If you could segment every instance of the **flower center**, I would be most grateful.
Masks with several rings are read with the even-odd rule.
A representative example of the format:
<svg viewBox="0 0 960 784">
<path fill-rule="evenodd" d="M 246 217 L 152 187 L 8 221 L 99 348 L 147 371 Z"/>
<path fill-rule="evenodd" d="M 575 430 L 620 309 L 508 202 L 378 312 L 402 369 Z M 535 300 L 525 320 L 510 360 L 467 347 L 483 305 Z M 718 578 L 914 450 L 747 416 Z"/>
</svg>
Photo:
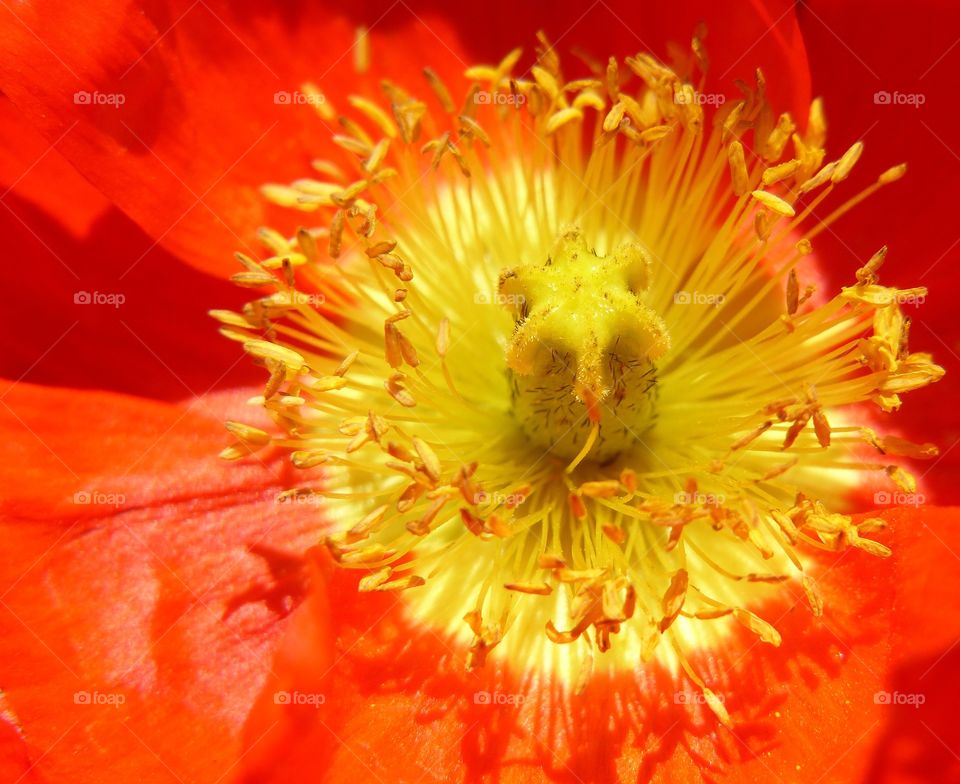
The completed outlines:
<svg viewBox="0 0 960 784">
<path fill-rule="evenodd" d="M 270 200 L 319 218 L 290 237 L 264 228 L 265 259 L 237 255 L 244 268 L 233 280 L 261 292 L 241 313 L 213 311 L 226 336 L 237 341 L 269 374 L 263 395 L 250 402 L 267 409 L 283 434 L 228 422 L 237 440 L 222 456 L 235 460 L 272 444 L 288 451 L 304 480 L 283 497 L 324 496 L 325 545 L 339 565 L 361 571 L 360 591 L 402 591 L 415 620 L 463 639 L 470 667 L 494 654 L 527 669 L 549 668 L 575 683 L 599 669 L 636 672 L 637 661 L 658 657 L 699 684 L 709 705 L 725 720 L 723 704 L 686 659 L 692 648 L 717 648 L 738 626 L 777 646 L 781 635 L 757 613 L 786 580 L 801 585 L 815 614 L 822 611 L 808 553 L 854 547 L 882 557 L 890 551 L 870 537 L 883 523 L 849 518 L 849 494 L 871 471 L 911 493 L 917 485 L 896 458 L 930 458 L 937 449 L 878 434 L 858 423 L 865 405 L 895 411 L 903 393 L 935 381 L 944 373 L 927 354 L 910 352 L 904 305 L 924 297 L 924 289 L 896 290 L 878 284 L 885 248 L 858 269 L 856 283 L 831 298 L 816 294 L 809 259 L 815 237 L 852 206 L 905 173 L 898 165 L 817 221 L 813 216 L 859 160 L 861 143 L 825 165 L 823 109 L 814 101 L 804 133 L 787 113 L 774 118 L 762 81 L 707 119 L 691 83 L 643 53 L 569 81 L 555 52 L 543 38 L 529 79 L 511 75 L 521 53 L 466 71 L 473 84 L 460 109 L 437 74 L 426 70 L 430 102 L 385 81 L 386 107 L 368 98 L 351 96 L 352 117 L 341 116 L 340 159 L 314 162 L 320 178 L 263 188 Z M 316 101 L 327 121 L 336 118 L 329 101 Z"/>
<path fill-rule="evenodd" d="M 621 244 L 610 256 L 599 257 L 576 226 L 562 232 L 545 262 L 504 270 L 499 277 L 499 296 L 515 317 L 515 328 L 506 352 L 506 364 L 510 372 L 514 414 L 531 441 L 559 456 L 573 458 L 582 452 L 601 464 L 630 449 L 651 425 L 655 416 L 656 378 L 655 360 L 664 354 L 669 343 L 665 324 L 643 300 L 650 284 L 651 257 L 637 242 Z"/>
</svg>

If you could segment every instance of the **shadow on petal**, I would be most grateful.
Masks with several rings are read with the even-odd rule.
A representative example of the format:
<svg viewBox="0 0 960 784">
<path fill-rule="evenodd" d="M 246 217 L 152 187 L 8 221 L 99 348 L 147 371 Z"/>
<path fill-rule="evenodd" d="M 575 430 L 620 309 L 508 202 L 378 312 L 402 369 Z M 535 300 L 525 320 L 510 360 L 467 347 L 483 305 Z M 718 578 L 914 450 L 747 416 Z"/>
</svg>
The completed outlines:
<svg viewBox="0 0 960 784">
<path fill-rule="evenodd" d="M 813 619 L 799 591 L 787 592 L 781 605 L 765 607 L 763 615 L 776 623 L 785 640 L 780 649 L 761 643 L 745 630 L 732 635 L 725 651 L 692 655 L 691 665 L 721 698 L 733 719 L 732 729 L 722 726 L 693 682 L 660 664 L 640 665 L 633 673 L 594 676 L 579 695 L 563 680 L 515 671 L 492 657 L 484 668 L 467 672 L 463 644 L 414 622 L 404 610 L 401 595 L 356 593 L 356 578 L 324 563 L 334 655 L 323 673 L 302 655 L 295 671 L 275 662 L 276 679 L 268 683 L 260 704 L 282 684 L 285 691 L 324 695 L 319 704 L 280 706 L 298 720 L 285 722 L 289 733 L 274 741 L 275 757 L 247 770 L 245 781 L 293 781 L 309 760 L 313 777 L 324 771 L 329 782 L 347 782 L 372 779 L 430 782 L 524 781 L 531 777 L 564 783 L 669 780 L 761 781 L 771 774 L 835 767 L 837 775 L 861 771 L 863 755 L 844 756 L 851 736 L 880 722 L 872 696 L 878 690 L 886 662 L 884 607 L 889 607 L 888 589 L 879 581 L 863 586 L 851 564 L 838 556 L 825 591 L 827 618 Z M 255 711 L 247 726 L 247 744 L 255 743 L 266 719 Z"/>
</svg>

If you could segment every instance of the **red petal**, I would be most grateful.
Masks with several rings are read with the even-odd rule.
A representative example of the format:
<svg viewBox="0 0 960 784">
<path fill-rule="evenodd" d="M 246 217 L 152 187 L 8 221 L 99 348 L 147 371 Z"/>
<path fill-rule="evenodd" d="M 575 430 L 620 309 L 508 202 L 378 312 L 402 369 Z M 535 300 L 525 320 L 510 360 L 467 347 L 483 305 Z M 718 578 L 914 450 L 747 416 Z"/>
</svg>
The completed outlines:
<svg viewBox="0 0 960 784">
<path fill-rule="evenodd" d="M 849 285 L 854 269 L 886 243 L 891 251 L 881 275 L 883 282 L 906 287 L 921 285 L 931 289 L 926 302 L 912 313 L 911 348 L 931 352 L 949 373 L 943 382 L 905 396 L 903 408 L 891 422 L 916 440 L 936 441 L 944 454 L 925 478 L 938 503 L 955 502 L 960 463 L 960 411 L 956 405 L 955 380 L 960 373 L 960 333 L 952 295 L 958 283 L 960 249 L 954 227 L 954 206 L 960 170 L 960 130 L 955 117 L 956 74 L 960 68 L 960 47 L 954 47 L 960 19 L 960 7 L 950 3 L 929 3 L 908 12 L 895 0 L 835 2 L 816 0 L 800 4 L 799 17 L 808 48 L 815 90 L 823 95 L 830 126 L 828 143 L 835 157 L 859 137 L 864 139 L 866 151 L 853 176 L 839 191 L 851 195 L 889 166 L 907 161 L 908 175 L 856 208 L 814 242 L 826 268 L 835 271 L 834 284 Z M 894 92 L 904 96 L 922 96 L 923 104 L 894 104 Z M 876 102 L 874 95 L 884 93 L 890 94 L 891 103 Z"/>
<path fill-rule="evenodd" d="M 808 86 L 805 59 L 791 4 L 783 0 L 758 1 L 736 16 L 703 1 L 686 5 L 681 14 L 656 3 L 615 12 L 603 3 L 586 13 L 575 3 L 536 7 L 500 2 L 415 13 L 402 4 L 382 2 L 354 3 L 348 11 L 283 6 L 251 13 L 218 2 L 195 4 L 171 2 L 140 9 L 136 4 L 102 0 L 94 6 L 50 1 L 41 14 L 30 5 L 7 9 L 18 18 L 0 30 L 0 73 L 3 89 L 72 163 L 163 245 L 199 267 L 221 273 L 232 268 L 232 251 L 250 247 L 255 226 L 282 220 L 266 209 L 256 190 L 265 181 L 286 181 L 308 174 L 310 160 L 329 148 L 330 130 L 309 107 L 275 104 L 276 91 L 296 91 L 305 80 L 319 80 L 335 106 L 343 106 L 345 92 L 375 92 L 379 77 L 421 87 L 420 66 L 430 64 L 455 88 L 467 60 L 497 58 L 517 44 L 532 48 L 534 31 L 544 26 L 562 48 L 581 46 L 599 56 L 632 53 L 648 45 L 663 56 L 667 39 L 688 43 L 696 22 L 705 17 L 713 30 L 710 41 L 718 79 L 728 91 L 735 76 L 750 77 L 756 65 L 763 65 L 771 77 L 771 88 L 784 105 L 805 105 Z M 354 30 L 358 24 L 370 25 L 374 70 L 359 80 L 350 67 Z M 77 91 L 98 95 L 112 104 L 77 103 Z M 496 32 L 485 39 L 478 31 Z"/>
<path fill-rule="evenodd" d="M 10 193 L 56 217 L 64 231 L 76 236 L 84 236 L 112 204 L 76 172 L 48 142 L 35 134 L 9 99 L 0 94 L 0 180 L 4 194 L 3 204 L 9 209 L 0 212 L 4 220 L 14 220 L 7 203 Z"/>
<path fill-rule="evenodd" d="M 286 8 L 258 9 L 257 13 L 221 2 L 140 4 L 101 0 L 82 9 L 70 2 L 48 2 L 42 14 L 29 5 L 7 10 L 18 18 L 0 29 L 0 69 L 4 91 L 78 169 L 167 248 L 199 267 L 222 274 L 233 269 L 232 253 L 239 248 L 255 254 L 253 232 L 260 224 L 272 222 L 257 189 L 266 181 L 285 181 L 310 174 L 310 160 L 320 154 L 334 131 L 319 120 L 311 106 L 277 104 L 277 91 L 296 92 L 306 79 L 322 79 L 334 105 L 344 105 L 344 87 L 327 76 L 341 60 L 348 76 L 355 23 L 333 9 Z M 449 49 L 436 43 L 454 39 L 447 26 L 437 19 L 427 24 L 401 8 L 380 26 L 392 26 L 405 47 L 380 48 L 376 62 L 398 80 L 423 82 L 417 70 L 409 66 L 409 52 L 432 51 L 440 67 L 459 62 Z M 112 104 L 97 105 L 95 95 L 111 96 Z M 78 90 L 90 96 L 90 103 L 76 101 Z M 376 34 L 372 46 L 382 45 L 384 36 Z"/>
<path fill-rule="evenodd" d="M 181 399 L 232 383 L 251 382 L 260 375 L 238 352 L 236 345 L 221 338 L 207 310 L 212 307 L 240 307 L 245 295 L 236 287 L 195 271 L 160 248 L 73 169 L 55 149 L 31 132 L 8 99 L 0 97 L 0 187 L 5 191 L 0 212 L 0 226 L 8 256 L 16 260 L 15 296 L 8 297 L 0 313 L 0 331 L 15 336 L 0 358 L 0 375 L 32 382 L 77 387 L 91 386 L 164 399 Z"/>
<path fill-rule="evenodd" d="M 705 22 L 708 32 L 705 42 L 710 60 L 709 87 L 732 97 L 738 96 L 731 84 L 735 78 L 753 83 L 756 68 L 762 69 L 768 82 L 768 92 L 776 111 L 792 111 L 796 117 L 805 118 L 810 98 L 810 79 L 805 46 L 795 14 L 795 4 L 786 0 L 752 0 L 731 13 L 728 7 L 705 0 L 677 4 L 651 3 L 636 4 L 636 13 L 624 12 L 624 21 L 635 40 L 625 42 L 627 50 L 651 46 L 656 53 L 664 52 L 664 42 L 673 41 L 686 48 L 699 21 Z"/>
<path fill-rule="evenodd" d="M 206 398 L 188 409 L 107 394 L 48 390 L 24 384 L 2 390 L 0 494 L 3 498 L 1 524 L 6 555 L 0 564 L 0 666 L 4 673 L 4 695 L 39 774 L 53 781 L 215 781 L 237 760 L 240 728 L 267 673 L 284 614 L 303 591 L 303 576 L 273 551 L 301 552 L 315 540 L 317 507 L 275 504 L 276 493 L 294 482 L 274 460 L 226 467 L 213 456 L 225 443 L 221 418 L 239 413 L 238 398 Z M 267 559 L 250 554 L 254 545 Z"/>
</svg>

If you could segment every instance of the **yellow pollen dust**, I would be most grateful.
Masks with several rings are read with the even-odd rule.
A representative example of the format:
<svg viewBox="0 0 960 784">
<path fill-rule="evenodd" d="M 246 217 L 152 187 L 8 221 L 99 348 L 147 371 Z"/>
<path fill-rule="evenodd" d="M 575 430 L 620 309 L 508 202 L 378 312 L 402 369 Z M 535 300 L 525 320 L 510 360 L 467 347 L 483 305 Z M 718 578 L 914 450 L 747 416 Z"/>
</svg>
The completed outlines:
<svg viewBox="0 0 960 784">
<path fill-rule="evenodd" d="M 895 412 L 903 395 L 943 376 L 928 354 L 910 351 L 905 308 L 922 299 L 925 289 L 891 289 L 878 282 L 886 248 L 862 264 L 850 286 L 834 295 L 817 291 L 810 258 L 816 236 L 849 209 L 906 172 L 897 165 L 832 209 L 826 205 L 864 153 L 860 143 L 828 162 L 823 107 L 815 100 L 803 125 L 769 106 L 762 74 L 735 99 L 705 113 L 693 75 L 641 54 L 567 76 L 556 52 L 541 34 L 536 64 L 520 74 L 520 51 L 465 72 L 471 87 L 459 101 L 432 69 L 419 87 L 383 81 L 383 96 L 351 97 L 339 113 L 325 100 L 323 116 L 340 118 L 335 157 L 314 162 L 314 176 L 262 189 L 268 200 L 300 212 L 305 224 L 291 236 L 262 228 L 263 259 L 240 254 L 235 282 L 256 292 L 242 312 L 212 311 L 224 335 L 238 342 L 268 376 L 263 394 L 249 401 L 273 417 L 279 436 L 233 421 L 224 459 L 238 459 L 271 445 L 287 451 L 304 478 L 283 497 L 324 496 L 325 546 L 340 565 L 360 571 L 360 591 L 401 591 L 411 619 L 463 640 L 471 668 L 495 656 L 525 671 L 541 667 L 581 686 L 596 671 L 632 671 L 653 658 L 695 681 L 719 719 L 728 720 L 722 699 L 690 663 L 691 652 L 720 648 L 737 627 L 774 646 L 782 636 L 762 615 L 764 604 L 795 581 L 815 614 L 824 612 L 811 553 L 856 548 L 881 557 L 890 552 L 872 537 L 883 521 L 850 518 L 852 490 L 874 480 L 914 492 L 917 483 L 900 463 L 935 456 L 936 447 L 880 434 L 858 423 L 869 406 Z M 369 67 L 366 32 L 358 37 L 358 67 Z M 702 42 L 695 38 L 693 62 L 705 67 Z"/>
</svg>

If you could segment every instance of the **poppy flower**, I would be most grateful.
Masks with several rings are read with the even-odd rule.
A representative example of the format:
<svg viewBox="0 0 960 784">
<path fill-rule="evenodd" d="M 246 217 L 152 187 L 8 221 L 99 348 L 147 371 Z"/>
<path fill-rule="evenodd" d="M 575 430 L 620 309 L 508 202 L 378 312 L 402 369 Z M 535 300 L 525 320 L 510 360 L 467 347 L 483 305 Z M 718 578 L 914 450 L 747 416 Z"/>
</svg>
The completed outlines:
<svg viewBox="0 0 960 784">
<path fill-rule="evenodd" d="M 889 72 L 888 38 L 864 29 L 857 4 L 749 3 L 736 18 L 706 6 L 462 8 L 359 3 L 350 9 L 101 3 L 94 11 L 57 4 L 8 10 L 2 48 L 5 220 L 14 254 L 32 262 L 7 313 L 17 344 L 5 360 L 3 495 L 3 773 L 14 780 L 361 781 L 950 780 L 960 745 L 951 724 L 956 540 L 949 503 L 957 416 L 941 378 L 957 344 L 944 294 L 951 289 L 944 216 L 951 176 L 949 111 L 941 102 L 951 56 L 947 8 L 907 21 L 943 47 L 905 46 Z M 924 134 L 878 164 L 869 143 L 890 124 Z M 874 204 L 911 220 L 877 228 Z M 200 318 L 210 308 L 226 341 Z M 836 77 L 841 65 L 874 79 Z"/>
</svg>

